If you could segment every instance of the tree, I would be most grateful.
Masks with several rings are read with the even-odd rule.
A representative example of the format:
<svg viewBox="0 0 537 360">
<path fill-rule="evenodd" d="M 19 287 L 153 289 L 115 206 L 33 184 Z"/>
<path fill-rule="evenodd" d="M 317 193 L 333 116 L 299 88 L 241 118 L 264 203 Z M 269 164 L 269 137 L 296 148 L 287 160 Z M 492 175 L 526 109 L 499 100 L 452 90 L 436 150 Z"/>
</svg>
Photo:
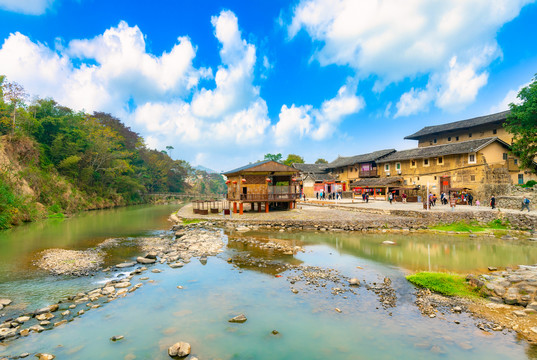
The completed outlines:
<svg viewBox="0 0 537 360">
<path fill-rule="evenodd" d="M 521 103 L 517 105 L 513 103 L 509 104 L 511 112 L 504 125 L 508 131 L 513 135 L 513 139 L 511 151 L 520 158 L 521 166 L 535 171 L 534 160 L 537 155 L 537 73 L 531 83 L 527 86 L 521 89 L 517 96 Z"/>
<path fill-rule="evenodd" d="M 295 154 L 289 154 L 287 158 L 283 163 L 288 166 L 290 166 L 294 163 L 304 163 L 304 159 L 300 156 Z"/>
<path fill-rule="evenodd" d="M 276 154 L 272 154 L 268 153 L 264 155 L 264 160 L 269 160 L 277 162 L 281 162 L 282 158 L 282 154 L 280 153 Z"/>
<path fill-rule="evenodd" d="M 328 161 L 323 158 L 318 158 L 315 162 L 315 164 L 328 164 Z"/>
<path fill-rule="evenodd" d="M 174 150 L 174 147 L 169 145 L 165 147 L 167 148 L 166 149 L 168 154 L 171 159 L 172 157 L 172 150 Z"/>
<path fill-rule="evenodd" d="M 9 82 L 2 85 L 3 89 L 2 93 L 4 98 L 8 100 L 13 108 L 12 117 L 13 131 L 14 133 L 16 121 L 16 114 L 17 106 L 25 100 L 28 96 L 22 86 L 15 82 Z"/>
</svg>

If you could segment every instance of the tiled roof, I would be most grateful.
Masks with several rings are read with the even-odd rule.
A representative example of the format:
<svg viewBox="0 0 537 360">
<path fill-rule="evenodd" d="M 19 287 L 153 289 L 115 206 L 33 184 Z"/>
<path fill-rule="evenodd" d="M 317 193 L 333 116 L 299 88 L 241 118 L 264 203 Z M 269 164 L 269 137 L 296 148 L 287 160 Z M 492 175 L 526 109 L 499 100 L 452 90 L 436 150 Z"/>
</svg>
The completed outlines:
<svg viewBox="0 0 537 360">
<path fill-rule="evenodd" d="M 306 175 L 310 177 L 315 181 L 335 181 L 336 179 L 336 177 L 330 174 L 326 173 L 309 173 Z"/>
<path fill-rule="evenodd" d="M 398 185 L 402 184 L 403 178 L 401 177 L 389 177 L 385 178 L 367 178 L 361 179 L 350 184 L 350 188 L 357 187 L 370 187 L 383 186 Z"/>
<path fill-rule="evenodd" d="M 473 153 L 478 151 L 496 141 L 509 148 L 509 145 L 496 137 L 489 138 L 486 138 L 440 145 L 433 146 L 419 147 L 413 149 L 398 151 L 376 162 L 382 163 L 405 160 L 429 158 L 441 156 L 450 155 L 469 153 Z"/>
<path fill-rule="evenodd" d="M 225 172 L 224 175 L 228 175 L 235 174 L 246 171 L 257 172 L 290 172 L 292 173 L 296 171 L 296 169 L 286 165 L 276 162 L 272 160 L 265 160 L 258 162 L 254 163 L 243 166 L 236 169 Z"/>
<path fill-rule="evenodd" d="M 381 150 L 365 154 L 358 155 L 347 157 L 339 157 L 335 160 L 328 164 L 327 163 L 327 168 L 330 169 L 361 163 L 376 161 L 381 158 L 395 152 L 395 149 L 384 149 L 386 150 Z"/>
<path fill-rule="evenodd" d="M 450 123 L 434 126 L 428 126 L 423 128 L 417 132 L 411 135 L 405 137 L 405 139 L 420 140 L 418 139 L 424 136 L 431 135 L 447 131 L 452 131 L 464 129 L 482 125 L 486 124 L 490 124 L 500 122 L 505 120 L 510 113 L 510 110 L 488 115 Z"/>
<path fill-rule="evenodd" d="M 306 173 L 325 173 L 327 168 L 327 164 L 310 164 L 294 163 L 292 166 L 301 172 Z"/>
</svg>

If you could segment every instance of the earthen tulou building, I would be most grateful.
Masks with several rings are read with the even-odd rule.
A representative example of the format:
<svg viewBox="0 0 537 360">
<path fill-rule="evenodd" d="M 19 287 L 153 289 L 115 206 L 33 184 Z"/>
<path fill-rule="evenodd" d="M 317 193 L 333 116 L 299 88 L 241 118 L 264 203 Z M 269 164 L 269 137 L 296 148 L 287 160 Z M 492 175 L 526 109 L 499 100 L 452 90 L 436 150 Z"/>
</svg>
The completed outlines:
<svg viewBox="0 0 537 360">
<path fill-rule="evenodd" d="M 397 151 L 390 149 L 349 157 L 339 157 L 331 163 L 320 166 L 311 164 L 295 164 L 294 167 L 301 172 L 302 182 L 305 194 L 312 197 L 322 188 L 326 192 L 330 190 L 343 192 L 347 195 L 366 192 L 377 198 L 385 198 L 387 193 L 391 192 L 398 196 L 402 193 L 409 195 L 419 195 L 428 185 L 431 192 L 435 194 L 469 192 L 484 199 L 495 193 L 501 193 L 512 184 L 523 184 L 530 180 L 537 179 L 532 169 L 524 169 L 519 166 L 519 159 L 509 152 L 513 137 L 503 126 L 510 111 L 505 111 L 500 113 L 434 126 L 428 126 L 404 138 L 418 141 L 417 147 L 412 149 Z"/>
</svg>

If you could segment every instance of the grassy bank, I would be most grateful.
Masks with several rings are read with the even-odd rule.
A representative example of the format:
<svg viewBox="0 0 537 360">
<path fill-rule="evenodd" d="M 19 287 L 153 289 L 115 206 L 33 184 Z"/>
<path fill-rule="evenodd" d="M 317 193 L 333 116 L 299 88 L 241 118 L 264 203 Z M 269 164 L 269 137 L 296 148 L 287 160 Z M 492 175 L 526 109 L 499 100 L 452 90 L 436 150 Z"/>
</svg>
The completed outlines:
<svg viewBox="0 0 537 360">
<path fill-rule="evenodd" d="M 440 224 L 430 227 L 431 229 L 436 230 L 444 231 L 465 232 L 483 232 L 491 230 L 507 230 L 511 227 L 507 220 L 503 221 L 500 219 L 496 219 L 486 224 L 481 224 L 476 221 L 471 221 L 467 222 L 463 221 L 456 222 L 449 224 Z"/>
<path fill-rule="evenodd" d="M 470 298 L 476 298 L 480 296 L 478 292 L 477 292 L 468 284 L 463 276 L 456 274 L 432 272 L 422 272 L 410 275 L 406 277 L 408 281 L 419 287 L 426 288 L 438 293 L 449 296 L 454 296 Z"/>
</svg>

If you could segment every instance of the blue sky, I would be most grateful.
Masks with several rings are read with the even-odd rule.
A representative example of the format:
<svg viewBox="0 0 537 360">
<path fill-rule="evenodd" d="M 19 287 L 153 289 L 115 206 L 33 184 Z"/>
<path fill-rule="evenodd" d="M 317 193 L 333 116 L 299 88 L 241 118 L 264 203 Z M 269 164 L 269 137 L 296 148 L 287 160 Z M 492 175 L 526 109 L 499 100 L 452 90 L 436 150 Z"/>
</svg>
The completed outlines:
<svg viewBox="0 0 537 360">
<path fill-rule="evenodd" d="M 160 150 L 169 145 L 174 146 L 173 157 L 222 171 L 261 159 L 265 153 L 300 154 L 309 163 L 321 157 L 331 161 L 339 155 L 348 156 L 386 148 L 406 149 L 417 145 L 402 138 L 424 126 L 459 120 L 505 110 L 520 88 L 530 82 L 537 71 L 537 5 L 531 0 L 400 1 L 396 0 L 300 0 L 202 1 L 0 0 L 0 73 L 21 84 L 33 96 L 52 97 L 60 103 L 78 110 L 110 112 L 145 137 L 149 146 Z"/>
</svg>

